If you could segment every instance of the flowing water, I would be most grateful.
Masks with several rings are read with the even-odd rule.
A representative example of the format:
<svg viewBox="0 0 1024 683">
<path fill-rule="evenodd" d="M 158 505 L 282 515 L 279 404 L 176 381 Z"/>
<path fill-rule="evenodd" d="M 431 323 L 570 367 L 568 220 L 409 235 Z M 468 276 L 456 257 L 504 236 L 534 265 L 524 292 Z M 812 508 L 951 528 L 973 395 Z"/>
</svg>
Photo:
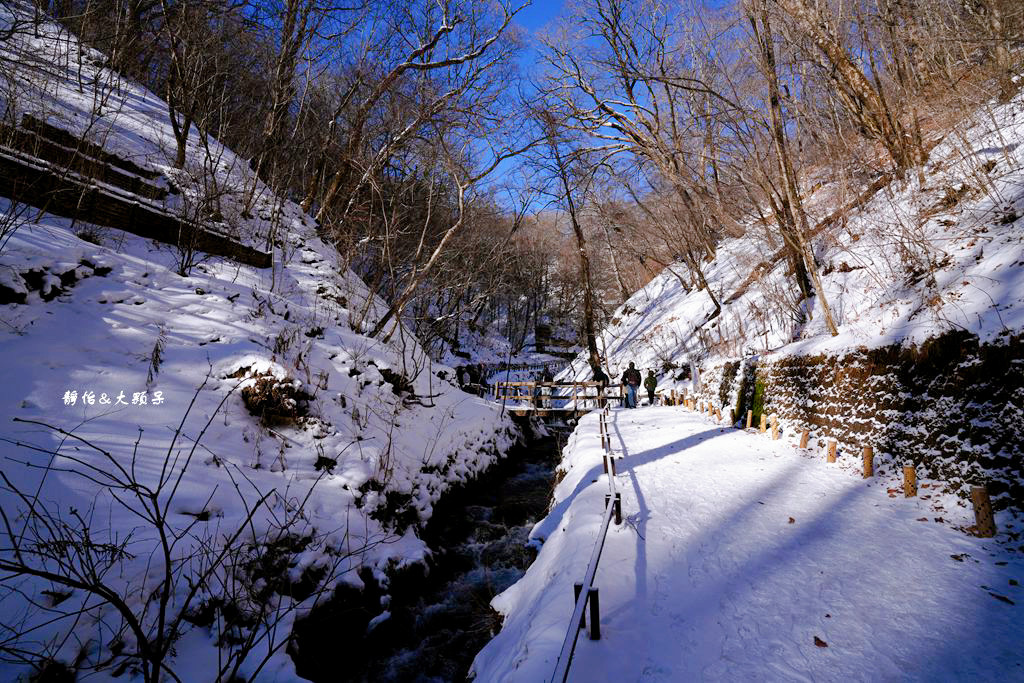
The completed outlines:
<svg viewBox="0 0 1024 683">
<path fill-rule="evenodd" d="M 424 682 L 465 680 L 472 658 L 500 628 L 500 616 L 489 607 L 490 600 L 518 580 L 535 557 L 536 550 L 527 543 L 530 529 L 548 510 L 563 430 L 553 429 L 550 436 L 532 437 L 475 480 L 444 495 L 422 535 L 433 551 L 432 565 L 427 573 L 420 567 L 391 577 L 386 618 L 368 629 L 367 622 L 381 612 L 379 591 L 372 585 L 361 594 L 346 594 L 323 608 L 296 630 L 300 654 L 295 657 L 299 674 L 319 683 L 342 681 L 401 681 Z"/>
</svg>

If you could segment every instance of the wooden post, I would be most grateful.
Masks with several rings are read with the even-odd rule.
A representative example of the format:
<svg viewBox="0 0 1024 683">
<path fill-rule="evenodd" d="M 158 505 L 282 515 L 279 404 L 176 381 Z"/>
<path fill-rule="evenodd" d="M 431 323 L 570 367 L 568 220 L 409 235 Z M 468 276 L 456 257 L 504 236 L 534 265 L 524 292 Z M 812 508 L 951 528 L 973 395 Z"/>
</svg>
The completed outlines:
<svg viewBox="0 0 1024 683">
<path fill-rule="evenodd" d="M 731 425 L 735 425 L 736 421 L 735 416 L 735 408 L 730 408 L 730 423 Z"/>
<path fill-rule="evenodd" d="M 591 640 L 600 640 L 600 625 L 599 602 L 599 595 L 597 587 L 588 589 L 588 600 L 590 611 L 590 618 L 591 622 L 590 637 Z"/>
<path fill-rule="evenodd" d="M 766 416 L 763 412 L 760 417 L 760 421 L 759 430 L 762 434 L 766 432 Z"/>
<path fill-rule="evenodd" d="M 808 444 L 809 436 L 809 430 L 806 429 L 802 431 L 799 448 L 806 449 Z"/>
<path fill-rule="evenodd" d="M 916 497 L 917 493 L 917 483 L 916 470 L 913 465 L 903 465 L 903 478 L 904 476 L 903 486 L 904 494 L 906 498 Z"/>
<path fill-rule="evenodd" d="M 992 537 L 996 535 L 996 528 L 992 509 L 988 492 L 986 486 L 972 486 L 970 493 L 975 515 L 976 523 L 976 535 L 980 537 Z"/>
<path fill-rule="evenodd" d="M 863 478 L 871 478 L 873 475 L 873 446 L 865 446 L 863 450 Z"/>
<path fill-rule="evenodd" d="M 671 393 L 671 405 L 674 406 L 676 405 L 676 390 L 672 388 Z"/>
<path fill-rule="evenodd" d="M 722 418 L 721 412 L 720 408 L 717 407 L 715 408 L 716 420 L 720 422 Z"/>
<path fill-rule="evenodd" d="M 752 414 L 753 416 L 752 410 L 747 410 L 746 428 L 749 429 L 752 427 Z"/>
<path fill-rule="evenodd" d="M 828 449 L 827 462 L 832 463 L 836 463 L 836 458 L 837 442 L 834 440 L 830 440 L 828 443 Z"/>
<path fill-rule="evenodd" d="M 772 440 L 778 440 L 779 436 L 777 418 L 777 416 L 774 412 L 771 416 L 771 426 Z"/>
</svg>

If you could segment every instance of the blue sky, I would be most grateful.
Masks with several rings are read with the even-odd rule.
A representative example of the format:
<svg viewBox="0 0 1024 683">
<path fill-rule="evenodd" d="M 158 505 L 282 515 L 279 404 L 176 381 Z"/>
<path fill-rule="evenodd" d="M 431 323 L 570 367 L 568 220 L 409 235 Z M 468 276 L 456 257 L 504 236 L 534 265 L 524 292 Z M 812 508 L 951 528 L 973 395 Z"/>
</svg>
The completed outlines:
<svg viewBox="0 0 1024 683">
<path fill-rule="evenodd" d="M 549 21 L 556 16 L 563 6 L 563 0 L 533 0 L 532 4 L 521 11 L 516 18 L 516 22 L 528 30 L 533 31 L 544 26 Z"/>
</svg>

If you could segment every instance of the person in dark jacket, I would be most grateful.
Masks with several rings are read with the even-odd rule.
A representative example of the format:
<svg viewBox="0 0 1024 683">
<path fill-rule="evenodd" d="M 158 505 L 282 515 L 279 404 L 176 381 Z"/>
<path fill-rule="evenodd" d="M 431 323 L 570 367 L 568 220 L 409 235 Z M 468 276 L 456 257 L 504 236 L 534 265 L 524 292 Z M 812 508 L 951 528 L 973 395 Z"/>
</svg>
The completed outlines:
<svg viewBox="0 0 1024 683">
<path fill-rule="evenodd" d="M 648 375 L 644 381 L 644 387 L 647 391 L 649 396 L 649 405 L 655 405 L 655 392 L 657 385 L 657 381 L 653 370 L 649 370 Z"/>
<path fill-rule="evenodd" d="M 603 408 L 605 405 L 605 394 L 610 382 L 608 375 L 603 371 L 599 364 L 592 365 L 592 371 L 593 381 L 599 383 L 599 397 L 598 402 L 599 406 Z"/>
<path fill-rule="evenodd" d="M 621 381 L 626 390 L 625 403 L 625 407 L 630 408 L 637 408 L 637 391 L 641 384 L 642 380 L 640 371 L 635 368 L 635 362 L 630 362 L 627 369 L 623 373 Z"/>
</svg>

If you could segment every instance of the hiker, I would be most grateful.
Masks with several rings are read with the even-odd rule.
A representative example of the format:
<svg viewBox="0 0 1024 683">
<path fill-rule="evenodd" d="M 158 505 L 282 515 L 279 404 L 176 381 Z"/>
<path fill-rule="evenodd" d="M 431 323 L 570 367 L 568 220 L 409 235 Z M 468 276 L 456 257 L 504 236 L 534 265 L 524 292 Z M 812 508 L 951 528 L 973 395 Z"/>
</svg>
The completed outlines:
<svg viewBox="0 0 1024 683">
<path fill-rule="evenodd" d="M 598 383 L 598 391 L 599 397 L 598 402 L 599 406 L 603 408 L 605 405 L 605 394 L 610 381 L 608 375 L 604 372 L 599 364 L 594 364 L 592 368 L 593 381 Z"/>
<path fill-rule="evenodd" d="M 478 371 L 478 394 L 482 399 L 485 395 L 489 386 L 487 379 L 487 370 L 482 363 L 477 365 Z"/>
<path fill-rule="evenodd" d="M 544 365 L 544 367 L 541 376 L 542 381 L 546 383 L 554 383 L 554 376 L 548 365 Z M 553 407 L 553 402 L 551 398 L 554 392 L 553 387 L 547 385 L 545 391 L 541 392 L 549 397 L 549 398 L 546 402 L 547 407 Z"/>
<path fill-rule="evenodd" d="M 657 386 L 657 381 L 653 370 L 649 370 L 648 375 L 644 381 L 644 387 L 647 391 L 649 396 L 649 405 L 655 405 L 655 390 Z"/>
<path fill-rule="evenodd" d="M 635 363 L 630 361 L 627 370 L 624 371 L 621 378 L 621 383 L 626 388 L 625 407 L 630 408 L 637 408 L 637 391 L 642 381 L 641 372 L 635 368 Z"/>
</svg>

